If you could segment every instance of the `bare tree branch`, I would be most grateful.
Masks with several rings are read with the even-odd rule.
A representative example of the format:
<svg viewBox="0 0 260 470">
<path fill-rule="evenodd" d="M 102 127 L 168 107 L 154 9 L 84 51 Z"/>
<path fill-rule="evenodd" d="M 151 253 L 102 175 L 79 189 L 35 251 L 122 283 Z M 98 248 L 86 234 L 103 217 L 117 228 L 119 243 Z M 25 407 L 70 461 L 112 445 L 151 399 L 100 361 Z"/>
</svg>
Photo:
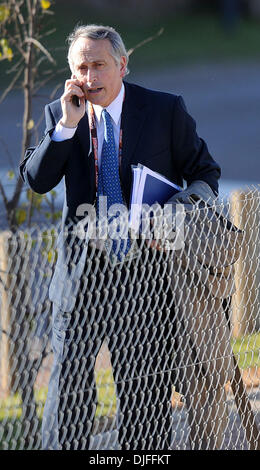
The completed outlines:
<svg viewBox="0 0 260 470">
<path fill-rule="evenodd" d="M 164 28 L 162 27 L 156 34 L 148 38 L 147 38 L 136 45 L 136 46 L 132 48 L 127 51 L 129 57 L 137 48 L 138 48 L 149 42 L 150 42 L 161 35 L 163 34 Z"/>
<path fill-rule="evenodd" d="M 54 28 L 48 31 L 43 34 L 39 35 L 39 39 L 43 37 L 49 36 L 50 35 L 56 32 L 57 30 L 57 28 Z"/>
<path fill-rule="evenodd" d="M 56 62 L 51 55 L 47 50 L 39 41 L 34 38 L 30 37 L 29 37 L 25 39 L 26 44 L 27 43 L 32 43 L 42 51 L 46 56 L 52 64 L 56 65 Z"/>
<path fill-rule="evenodd" d="M 15 1 L 17 0 L 12 0 L 11 3 L 12 5 L 13 3 L 14 9 L 16 14 L 18 19 L 19 19 L 20 24 L 24 25 L 25 23 L 23 16 L 21 12 L 20 7 L 22 6 L 23 2 L 22 0 L 19 2 Z"/>
<path fill-rule="evenodd" d="M 6 71 L 6 74 L 10 74 L 16 72 L 18 68 L 23 62 L 24 61 L 23 56 L 19 61 L 14 64 L 13 67 L 12 67 Z"/>
<path fill-rule="evenodd" d="M 23 38 L 25 35 L 26 30 L 25 23 L 23 16 L 20 10 L 21 5 L 22 7 L 23 1 L 19 2 L 12 1 L 11 3 L 13 3 L 14 7 L 14 13 L 15 11 L 14 19 L 14 23 L 16 28 L 16 32 L 19 37 L 19 40 L 22 45 L 23 42 Z M 20 28 L 22 29 L 23 35 L 23 37 L 21 33 Z"/>
<path fill-rule="evenodd" d="M 20 41 L 16 39 L 16 41 L 14 38 L 10 38 L 10 40 L 9 38 L 10 44 L 14 45 L 14 46 L 23 58 L 25 61 L 26 59 L 26 53 L 23 49 L 20 44 Z"/>
</svg>

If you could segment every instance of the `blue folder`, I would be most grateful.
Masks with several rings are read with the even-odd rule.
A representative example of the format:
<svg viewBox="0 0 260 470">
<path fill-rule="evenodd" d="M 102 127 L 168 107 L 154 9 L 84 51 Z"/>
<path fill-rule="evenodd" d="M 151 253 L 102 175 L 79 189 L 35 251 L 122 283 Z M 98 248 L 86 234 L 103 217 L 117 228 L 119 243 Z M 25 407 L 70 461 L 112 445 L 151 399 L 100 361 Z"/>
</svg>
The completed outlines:
<svg viewBox="0 0 260 470">
<path fill-rule="evenodd" d="M 132 166 L 133 178 L 131 197 L 130 218 L 130 227 L 136 230 L 138 229 L 141 208 L 142 204 L 147 204 L 150 206 L 157 202 L 162 205 L 168 201 L 173 195 L 182 190 L 182 188 L 175 184 L 159 173 L 154 171 L 143 165 L 139 164 L 138 166 Z"/>
</svg>

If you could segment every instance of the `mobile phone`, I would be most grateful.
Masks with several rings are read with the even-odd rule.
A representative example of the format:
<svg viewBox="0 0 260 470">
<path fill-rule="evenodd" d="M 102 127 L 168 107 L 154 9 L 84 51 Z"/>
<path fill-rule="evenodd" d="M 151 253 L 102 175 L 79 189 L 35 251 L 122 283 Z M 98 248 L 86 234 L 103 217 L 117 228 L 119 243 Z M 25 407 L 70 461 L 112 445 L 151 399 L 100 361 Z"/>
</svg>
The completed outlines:
<svg viewBox="0 0 260 470">
<path fill-rule="evenodd" d="M 74 95 L 72 97 L 72 102 L 75 106 L 80 107 L 80 98 L 78 96 Z"/>
</svg>

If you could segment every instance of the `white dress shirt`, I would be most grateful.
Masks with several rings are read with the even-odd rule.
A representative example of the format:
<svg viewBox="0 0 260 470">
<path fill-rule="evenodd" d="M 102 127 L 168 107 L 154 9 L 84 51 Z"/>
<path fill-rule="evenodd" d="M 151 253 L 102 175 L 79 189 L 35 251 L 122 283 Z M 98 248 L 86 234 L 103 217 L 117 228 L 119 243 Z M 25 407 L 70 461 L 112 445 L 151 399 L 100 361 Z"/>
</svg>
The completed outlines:
<svg viewBox="0 0 260 470">
<path fill-rule="evenodd" d="M 106 109 L 110 115 L 112 119 L 113 129 L 114 131 L 115 145 L 118 153 L 119 150 L 119 143 L 121 122 L 121 118 L 122 108 L 124 96 L 124 85 L 122 82 L 122 86 L 119 93 L 112 103 L 108 107 L 104 108 L 102 106 L 93 104 L 95 114 L 96 122 L 98 145 L 98 162 L 100 167 L 102 149 L 104 137 L 104 122 L 101 116 L 102 110 Z M 56 126 L 51 138 L 56 142 L 63 141 L 69 139 L 73 137 L 76 131 L 77 127 L 73 128 L 69 128 L 65 127 L 59 122 Z"/>
</svg>

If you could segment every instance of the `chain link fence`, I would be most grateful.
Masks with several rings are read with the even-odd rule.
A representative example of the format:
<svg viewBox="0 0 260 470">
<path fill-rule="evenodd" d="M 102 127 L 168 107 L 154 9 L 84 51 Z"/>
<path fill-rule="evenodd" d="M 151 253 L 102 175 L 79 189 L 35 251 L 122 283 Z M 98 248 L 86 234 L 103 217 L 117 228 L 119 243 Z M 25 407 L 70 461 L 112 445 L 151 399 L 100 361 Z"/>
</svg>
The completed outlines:
<svg viewBox="0 0 260 470">
<path fill-rule="evenodd" d="M 74 224 L 65 237 L 68 271 L 57 260 L 57 248 L 60 242 L 59 226 L 37 226 L 14 233 L 3 231 L 0 235 L 1 344 L 0 449 L 248 449 L 259 449 L 260 433 L 260 356 L 260 290 L 260 187 L 234 192 L 228 200 L 218 200 L 214 207 L 199 203 L 183 207 L 184 218 L 181 227 L 176 226 L 172 240 L 145 237 L 132 241 L 134 248 L 123 262 L 113 263 L 96 244 L 80 238 Z M 62 299 L 52 305 L 48 293 L 55 266 L 56 270 L 56 289 L 61 289 Z M 82 273 L 77 275 L 81 263 L 83 250 L 85 254 Z M 175 245 L 178 229 L 182 237 L 180 244 Z M 73 273 L 73 282 L 68 282 L 68 273 Z"/>
</svg>

